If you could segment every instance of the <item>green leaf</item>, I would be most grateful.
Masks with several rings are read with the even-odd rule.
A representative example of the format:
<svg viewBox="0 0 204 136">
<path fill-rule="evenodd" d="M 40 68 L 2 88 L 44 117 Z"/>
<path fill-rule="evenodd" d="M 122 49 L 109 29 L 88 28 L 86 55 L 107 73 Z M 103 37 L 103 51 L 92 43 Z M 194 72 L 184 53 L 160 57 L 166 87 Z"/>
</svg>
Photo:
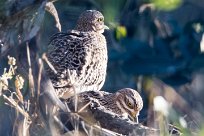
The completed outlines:
<svg viewBox="0 0 204 136">
<path fill-rule="evenodd" d="M 126 37 L 127 33 L 126 27 L 122 26 L 117 26 L 116 29 L 116 39 L 119 40 L 122 38 Z"/>
<path fill-rule="evenodd" d="M 152 0 L 152 2 L 155 6 L 157 9 L 167 11 L 173 10 L 177 8 L 182 4 L 182 0 Z"/>
</svg>

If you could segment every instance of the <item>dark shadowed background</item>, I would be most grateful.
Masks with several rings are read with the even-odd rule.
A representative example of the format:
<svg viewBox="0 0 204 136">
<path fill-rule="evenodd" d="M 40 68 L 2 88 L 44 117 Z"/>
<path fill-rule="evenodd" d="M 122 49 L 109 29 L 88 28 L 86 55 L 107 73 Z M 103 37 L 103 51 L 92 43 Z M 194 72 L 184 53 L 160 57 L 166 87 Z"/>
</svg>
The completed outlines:
<svg viewBox="0 0 204 136">
<path fill-rule="evenodd" d="M 77 19 L 80 13 L 87 9 L 95 9 L 101 11 L 105 17 L 105 24 L 111 29 L 104 32 L 108 45 L 108 65 L 106 81 L 102 90 L 113 92 L 126 87 L 137 89 L 142 96 L 144 101 L 144 107 L 139 117 L 139 121 L 148 126 L 156 127 L 154 123 L 158 121 L 154 114 L 154 101 L 156 96 L 162 96 L 168 103 L 170 107 L 166 118 L 168 122 L 175 125 L 184 130 L 184 134 L 189 135 L 193 134 L 204 135 L 203 121 L 204 109 L 204 56 L 202 52 L 204 49 L 204 42 L 202 38 L 204 30 L 204 1 L 200 0 L 59 0 L 54 2 L 63 31 L 74 28 Z M 50 36 L 58 31 L 54 17 L 44 9 L 46 1 L 40 0 L 0 0 L 0 76 L 3 75 L 4 68 L 8 68 L 7 59 L 7 55 L 16 56 L 16 54 L 21 54 L 21 48 L 28 42 L 31 49 L 37 52 L 39 58 L 46 51 Z M 4 104 L 3 98 L 0 98 L 0 134 L 11 135 L 13 118 L 12 117 L 14 113 L 13 109 Z M 26 97 L 26 82 L 25 84 L 24 94 Z M 12 80 L 8 83 L 12 89 Z"/>
</svg>

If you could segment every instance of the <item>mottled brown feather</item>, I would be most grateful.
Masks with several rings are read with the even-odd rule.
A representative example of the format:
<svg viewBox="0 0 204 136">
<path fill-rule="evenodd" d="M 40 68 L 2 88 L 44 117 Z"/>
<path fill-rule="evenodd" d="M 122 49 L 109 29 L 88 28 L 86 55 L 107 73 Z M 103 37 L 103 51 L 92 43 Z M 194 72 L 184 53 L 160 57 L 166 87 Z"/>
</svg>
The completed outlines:
<svg viewBox="0 0 204 136">
<path fill-rule="evenodd" d="M 93 19 L 85 20 L 86 16 L 80 17 L 77 25 L 76 30 L 72 30 L 65 32 L 58 33 L 52 36 L 49 44 L 48 49 L 47 56 L 49 61 L 57 72 L 56 74 L 48 65 L 47 69 L 47 73 L 51 80 L 58 96 L 61 98 L 67 99 L 70 95 L 73 95 L 73 90 L 77 88 L 77 93 L 85 91 L 97 91 L 101 89 L 105 81 L 107 62 L 107 49 L 106 40 L 99 29 L 95 29 L 95 23 L 99 23 L 99 26 L 102 25 L 104 26 L 104 23 L 94 22 L 94 20 L 102 16 L 100 12 L 93 10 L 89 10 L 82 14 L 86 13 L 88 18 L 91 13 Z M 90 26 L 86 28 L 82 28 L 82 27 Z"/>
<path fill-rule="evenodd" d="M 78 104 L 83 106 L 90 102 L 91 102 L 89 108 L 93 108 L 102 107 L 107 111 L 113 112 L 114 113 L 120 116 L 122 116 L 125 114 L 127 114 L 129 118 L 133 120 L 136 119 L 138 117 L 139 113 L 143 107 L 143 101 L 141 97 L 137 91 L 129 88 L 123 88 L 125 89 L 118 90 L 118 91 L 114 93 L 110 93 L 102 91 L 89 91 L 81 93 L 78 96 Z M 129 98 L 133 100 L 133 108 L 128 107 L 128 105 L 126 99 Z M 70 105 L 70 104 L 73 105 L 75 101 L 75 97 L 72 97 L 67 100 L 67 104 Z M 134 116 L 131 112 L 134 112 L 135 114 Z M 79 106 L 78 108 L 80 109 L 81 107 Z M 119 107 L 118 105 L 119 103 Z"/>
</svg>

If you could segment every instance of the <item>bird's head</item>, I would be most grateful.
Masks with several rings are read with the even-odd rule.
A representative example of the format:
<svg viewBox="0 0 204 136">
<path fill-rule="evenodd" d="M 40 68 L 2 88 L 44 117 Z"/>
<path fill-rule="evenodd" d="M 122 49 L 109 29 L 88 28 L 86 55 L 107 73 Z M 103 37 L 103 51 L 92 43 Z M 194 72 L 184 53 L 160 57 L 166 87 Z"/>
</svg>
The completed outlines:
<svg viewBox="0 0 204 136">
<path fill-rule="evenodd" d="M 79 19 L 78 19 L 76 28 L 77 30 L 86 32 L 87 31 L 93 31 L 99 33 L 103 33 L 104 31 L 104 29 L 108 29 L 109 28 L 105 25 L 104 24 L 104 16 L 99 11 L 93 10 L 87 10 L 83 12 L 79 17 Z"/>
<path fill-rule="evenodd" d="M 116 101 L 118 106 L 123 113 L 124 114 L 128 114 L 128 117 L 132 120 L 137 122 L 138 124 L 138 116 L 140 111 L 143 107 L 143 101 L 141 97 L 137 91 L 129 88 L 125 88 L 120 90 L 116 93 L 117 99 L 116 97 Z"/>
</svg>

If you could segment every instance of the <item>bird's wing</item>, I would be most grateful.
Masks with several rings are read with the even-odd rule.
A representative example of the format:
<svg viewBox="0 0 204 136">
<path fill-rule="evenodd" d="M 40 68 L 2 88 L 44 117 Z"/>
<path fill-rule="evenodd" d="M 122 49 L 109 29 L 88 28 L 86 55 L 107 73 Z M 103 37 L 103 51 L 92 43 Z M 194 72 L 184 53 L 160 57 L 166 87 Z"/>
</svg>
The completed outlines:
<svg viewBox="0 0 204 136">
<path fill-rule="evenodd" d="M 71 84 L 76 83 L 80 85 L 82 83 L 87 79 L 86 74 L 87 76 L 86 70 L 89 66 L 91 62 L 93 54 L 94 46 L 98 45 L 97 44 L 97 38 L 94 36 L 87 33 L 73 30 L 66 33 L 58 33 L 52 36 L 49 45 L 48 49 L 48 53 L 47 55 L 49 60 L 57 72 L 55 75 L 53 70 L 49 69 L 48 70 L 49 75 L 55 87 L 71 86 Z M 72 81 L 69 80 L 72 79 Z"/>
<path fill-rule="evenodd" d="M 95 102 L 99 104 L 99 102 L 101 106 L 107 105 L 108 103 L 106 99 L 106 97 L 109 97 L 109 99 L 113 99 L 111 98 L 112 96 L 112 94 L 108 92 L 102 91 L 86 91 L 88 92 L 81 93 L 79 96 L 83 98 L 84 100 L 89 101 Z"/>
</svg>

